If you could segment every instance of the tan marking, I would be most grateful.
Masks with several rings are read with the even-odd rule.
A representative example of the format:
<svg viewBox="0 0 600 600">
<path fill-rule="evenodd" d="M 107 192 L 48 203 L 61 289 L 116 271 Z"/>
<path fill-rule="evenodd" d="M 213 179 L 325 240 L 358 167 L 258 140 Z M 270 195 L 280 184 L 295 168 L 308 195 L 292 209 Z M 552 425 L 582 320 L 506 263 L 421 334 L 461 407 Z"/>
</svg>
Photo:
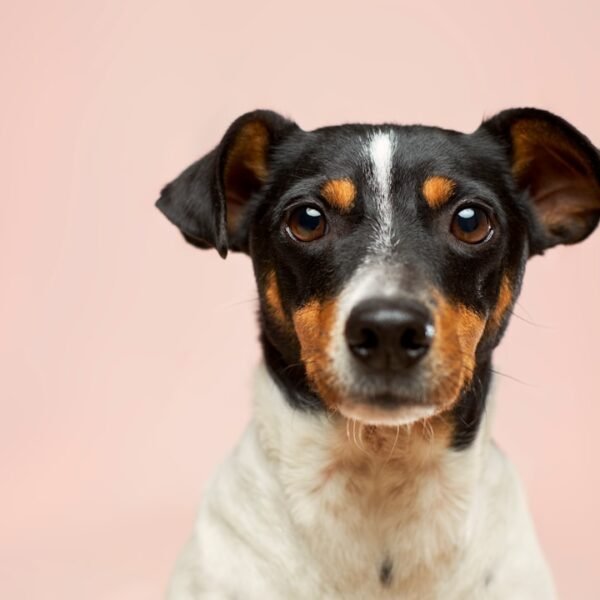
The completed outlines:
<svg viewBox="0 0 600 600">
<path fill-rule="evenodd" d="M 512 124 L 511 131 L 513 147 L 512 169 L 515 177 L 523 187 L 528 189 L 540 219 L 550 233 L 562 236 L 566 227 L 570 232 L 571 242 L 580 240 L 589 233 L 590 223 L 589 218 L 600 210 L 600 185 L 595 176 L 589 158 L 558 129 L 547 123 L 537 120 L 526 119 Z"/>
<path fill-rule="evenodd" d="M 282 325 L 286 323 L 286 316 L 283 307 L 276 275 L 274 271 L 270 271 L 267 275 L 265 289 L 265 298 L 270 311 L 274 318 Z"/>
<path fill-rule="evenodd" d="M 476 363 L 475 353 L 486 324 L 485 318 L 463 305 L 450 303 L 441 294 L 436 293 L 437 307 L 435 319 L 436 335 L 431 353 L 433 381 L 426 395 L 427 403 L 436 407 L 436 414 L 418 421 L 420 427 L 430 427 L 442 413 L 451 408 L 464 388 L 471 381 Z M 349 399 L 342 396 L 341 386 L 335 375 L 329 352 L 333 325 L 337 309 L 336 302 L 332 300 L 322 301 L 312 300 L 293 313 L 293 323 L 301 348 L 301 358 L 304 364 L 309 382 L 328 408 L 334 412 Z M 396 428 L 383 426 L 369 426 L 368 434 L 374 451 L 378 442 L 370 433 Z"/>
<path fill-rule="evenodd" d="M 260 187 L 267 179 L 267 157 L 269 142 L 269 134 L 265 125 L 259 121 L 251 121 L 242 127 L 228 151 L 223 173 L 225 194 L 227 203 L 227 225 L 229 233 L 233 232 L 239 223 L 243 208 L 250 195 Z"/>
<path fill-rule="evenodd" d="M 426 179 L 422 188 L 422 193 L 429 206 L 434 209 L 438 208 L 445 204 L 451 197 L 455 188 L 455 182 L 449 178 L 442 176 L 434 176 Z"/>
<path fill-rule="evenodd" d="M 402 590 L 416 590 L 414 597 L 425 597 L 434 571 L 456 568 L 455 548 L 456 542 L 455 531 L 461 527 L 463 517 L 461 511 L 447 510 L 449 505 L 458 506 L 465 501 L 464 490 L 450 475 L 448 447 L 452 440 L 452 420 L 441 415 L 411 426 L 389 427 L 365 425 L 340 418 L 335 420 L 333 435 L 326 438 L 326 459 L 316 479 L 318 483 L 309 491 L 318 495 L 318 519 L 343 527 L 355 523 L 357 516 L 369 515 L 372 528 L 363 531 L 376 537 L 383 531 L 420 531 L 425 526 L 436 531 L 434 550 L 429 545 L 421 557 L 410 554 L 410 566 L 405 562 L 396 570 L 391 590 L 394 597 L 402 597 Z M 351 571 L 343 583 L 356 588 L 375 575 L 371 562 Z"/>
<path fill-rule="evenodd" d="M 496 305 L 490 317 L 490 324 L 495 331 L 498 331 L 502 323 L 506 313 L 512 303 L 513 296 L 512 289 L 508 276 L 504 275 L 502 279 Z"/>
<path fill-rule="evenodd" d="M 433 378 L 430 389 L 426 393 L 426 402 L 436 408 L 436 413 L 410 425 L 397 427 L 392 426 L 368 425 L 359 421 L 348 420 L 352 427 L 359 427 L 359 445 L 378 455 L 390 451 L 390 432 L 415 431 L 424 438 L 440 438 L 446 443 L 450 443 L 452 431 L 445 414 L 454 404 L 463 390 L 472 380 L 476 362 L 475 354 L 486 324 L 486 319 L 462 304 L 452 304 L 439 292 L 435 294 L 437 301 L 435 316 L 436 335 L 432 351 L 432 371 Z M 349 399 L 343 396 L 341 386 L 335 375 L 329 352 L 334 321 L 337 309 L 336 300 L 312 300 L 294 312 L 293 323 L 301 348 L 301 357 L 311 386 L 333 413 Z"/>
<path fill-rule="evenodd" d="M 327 181 L 321 188 L 321 194 L 326 201 L 333 207 L 338 209 L 341 213 L 348 213 L 352 209 L 357 193 L 356 187 L 350 179 L 345 178 L 343 179 L 335 179 Z"/>
<path fill-rule="evenodd" d="M 434 441 L 443 443 L 450 442 L 452 430 L 450 425 L 443 415 L 437 415 L 418 421 L 408 426 L 382 426 L 357 423 L 358 432 L 356 436 L 363 449 L 372 454 L 373 460 L 382 456 L 393 458 L 406 457 L 406 453 L 409 449 L 413 450 L 423 442 L 428 443 Z"/>
<path fill-rule="evenodd" d="M 320 480 L 314 488 L 314 492 L 324 492 L 327 486 L 343 478 L 345 490 L 357 500 L 365 501 L 369 509 L 376 511 L 382 505 L 401 497 L 414 498 L 409 488 L 417 483 L 419 477 L 427 477 L 427 471 L 431 468 L 436 468 L 437 463 L 444 455 L 452 441 L 453 430 L 451 420 L 442 414 L 407 426 L 374 426 L 343 418 L 339 419 L 329 461 L 321 473 Z M 332 507 L 341 519 L 346 512 L 349 504 Z"/>
<path fill-rule="evenodd" d="M 336 302 L 332 300 L 323 301 L 313 300 L 294 312 L 293 317 L 294 325 L 301 348 L 301 358 L 305 366 L 307 376 L 312 386 L 330 409 L 335 410 L 338 402 L 338 385 L 331 371 L 332 367 L 328 349 L 331 339 L 331 333 L 337 308 Z"/>
<path fill-rule="evenodd" d="M 445 409 L 450 408 L 457 399 L 464 387 L 471 381 L 475 367 L 476 361 L 475 354 L 486 324 L 486 319 L 472 310 L 461 304 L 452 304 L 441 294 L 437 293 L 437 308 L 435 312 L 435 318 L 436 336 L 432 350 L 435 367 L 435 371 L 438 375 L 437 396 L 437 402 L 442 404 Z"/>
<path fill-rule="evenodd" d="M 552 156 L 557 162 L 569 165 L 565 159 L 575 160 L 579 168 L 585 169 L 585 175 L 593 176 L 593 172 L 588 160 L 578 149 L 569 143 L 567 139 L 548 124 L 542 121 L 532 120 L 522 120 L 512 124 L 511 133 L 513 145 L 513 162 L 512 166 L 513 172 L 518 179 L 525 175 L 534 160 L 538 157 L 539 153 L 546 153 Z M 570 170 L 575 171 L 572 165 Z M 574 172 L 580 176 L 583 174 Z"/>
</svg>

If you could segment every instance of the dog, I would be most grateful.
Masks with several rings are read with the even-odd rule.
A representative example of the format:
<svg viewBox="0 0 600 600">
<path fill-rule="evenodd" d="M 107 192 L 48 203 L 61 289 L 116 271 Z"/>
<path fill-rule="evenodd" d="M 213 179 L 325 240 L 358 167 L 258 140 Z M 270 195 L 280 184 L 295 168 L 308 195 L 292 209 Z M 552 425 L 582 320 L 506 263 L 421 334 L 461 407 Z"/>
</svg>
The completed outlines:
<svg viewBox="0 0 600 600">
<path fill-rule="evenodd" d="M 543 600 L 556 598 L 552 578 L 538 543 L 518 477 L 490 438 L 491 357 L 504 332 L 521 286 L 527 259 L 554 246 L 579 242 L 594 230 L 600 218 L 600 154 L 588 139 L 564 119 L 540 109 L 524 108 L 498 112 L 471 134 L 425 126 L 345 124 L 308 131 L 273 111 L 260 110 L 244 114 L 231 125 L 216 148 L 190 166 L 162 190 L 157 206 L 190 243 L 201 248 L 215 248 L 224 259 L 229 250 L 250 255 L 259 292 L 260 337 L 264 359 L 257 370 L 253 419 L 238 446 L 209 483 L 194 531 L 179 560 L 169 587 L 170 600 L 388 599 L 419 600 Z"/>
</svg>

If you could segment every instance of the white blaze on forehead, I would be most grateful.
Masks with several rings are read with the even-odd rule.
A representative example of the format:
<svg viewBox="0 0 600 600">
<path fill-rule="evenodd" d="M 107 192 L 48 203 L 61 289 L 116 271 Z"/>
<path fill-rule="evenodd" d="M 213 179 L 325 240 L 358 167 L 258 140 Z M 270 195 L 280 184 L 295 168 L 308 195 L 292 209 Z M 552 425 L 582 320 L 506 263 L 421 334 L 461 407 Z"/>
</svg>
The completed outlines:
<svg viewBox="0 0 600 600">
<path fill-rule="evenodd" d="M 377 227 L 374 249 L 377 252 L 385 252 L 391 249 L 392 245 L 393 232 L 391 192 L 393 159 L 395 147 L 395 139 L 392 131 L 384 132 L 379 131 L 370 137 L 368 143 L 368 158 L 371 164 L 371 170 L 372 176 L 370 181 L 374 197 L 377 215 L 376 217 Z"/>
</svg>

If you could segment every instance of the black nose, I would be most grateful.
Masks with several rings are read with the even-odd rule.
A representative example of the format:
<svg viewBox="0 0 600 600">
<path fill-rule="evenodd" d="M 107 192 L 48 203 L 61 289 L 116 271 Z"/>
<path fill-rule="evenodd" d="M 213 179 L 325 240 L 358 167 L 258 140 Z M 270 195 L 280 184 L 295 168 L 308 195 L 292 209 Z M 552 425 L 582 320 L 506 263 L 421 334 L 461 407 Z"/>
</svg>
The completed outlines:
<svg viewBox="0 0 600 600">
<path fill-rule="evenodd" d="M 434 331 L 429 312 L 423 307 L 403 300 L 390 298 L 374 298 L 362 302 L 353 309 L 347 321 L 345 331 L 346 340 L 350 350 L 355 357 L 370 367 L 380 370 L 399 371 L 411 367 L 424 357 L 431 345 Z"/>
</svg>

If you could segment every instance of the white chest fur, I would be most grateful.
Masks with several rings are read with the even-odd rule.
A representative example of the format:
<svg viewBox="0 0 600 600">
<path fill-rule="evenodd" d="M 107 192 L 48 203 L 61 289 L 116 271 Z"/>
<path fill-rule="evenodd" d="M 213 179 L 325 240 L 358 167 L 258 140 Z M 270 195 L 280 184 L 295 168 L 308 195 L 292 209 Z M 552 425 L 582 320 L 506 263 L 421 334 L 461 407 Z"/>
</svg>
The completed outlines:
<svg viewBox="0 0 600 600">
<path fill-rule="evenodd" d="M 541 556 L 520 488 L 512 469 L 489 439 L 485 424 L 472 447 L 458 452 L 448 449 L 444 426 L 393 430 L 383 435 L 325 415 L 304 414 L 290 408 L 263 367 L 257 377 L 255 418 L 236 450 L 218 472 L 208 488 L 193 536 L 180 560 L 171 585 L 170 600 L 223 599 L 263 600 L 400 598 L 404 600 L 525 599 L 545 600 L 555 597 L 548 571 Z"/>
</svg>

